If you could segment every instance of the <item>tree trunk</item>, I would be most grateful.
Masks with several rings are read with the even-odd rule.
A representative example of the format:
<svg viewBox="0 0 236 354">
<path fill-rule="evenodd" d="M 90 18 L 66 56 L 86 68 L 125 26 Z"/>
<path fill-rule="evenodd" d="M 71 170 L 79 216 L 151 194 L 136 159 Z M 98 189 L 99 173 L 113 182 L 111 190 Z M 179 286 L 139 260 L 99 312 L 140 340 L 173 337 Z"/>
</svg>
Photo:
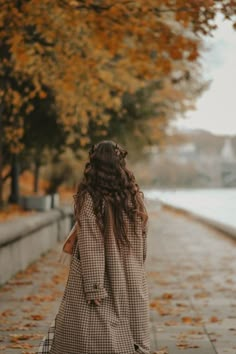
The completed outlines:
<svg viewBox="0 0 236 354">
<path fill-rule="evenodd" d="M 4 204 L 3 199 L 3 131 L 2 114 L 2 107 L 0 107 L 0 209 L 2 209 Z"/>
<path fill-rule="evenodd" d="M 12 161 L 11 174 L 11 193 L 9 197 L 9 202 L 12 203 L 19 203 L 19 163 L 17 157 L 14 153 Z"/>
<path fill-rule="evenodd" d="M 37 193 L 38 193 L 39 181 L 39 175 L 40 167 L 40 163 L 37 159 L 35 162 L 34 178 L 34 192 Z"/>
</svg>

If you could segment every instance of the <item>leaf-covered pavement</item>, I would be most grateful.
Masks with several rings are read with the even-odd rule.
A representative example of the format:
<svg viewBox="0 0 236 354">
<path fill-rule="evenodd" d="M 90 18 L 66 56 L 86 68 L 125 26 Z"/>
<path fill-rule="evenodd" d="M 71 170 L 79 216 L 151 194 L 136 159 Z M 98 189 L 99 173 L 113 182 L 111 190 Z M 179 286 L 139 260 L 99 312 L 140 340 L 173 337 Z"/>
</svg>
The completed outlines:
<svg viewBox="0 0 236 354">
<path fill-rule="evenodd" d="M 148 235 L 148 253 L 146 267 L 149 285 L 152 347 L 152 353 L 165 354 L 236 354 L 236 241 L 198 222 L 183 215 L 164 210 L 158 210 L 155 203 L 148 203 L 150 218 L 150 223 Z M 29 354 L 35 353 L 41 339 L 46 332 L 51 321 L 56 314 L 65 285 L 68 272 L 67 268 L 57 262 L 57 255 L 61 248 L 61 243 L 56 249 L 49 252 L 25 270 L 19 273 L 0 289 L 0 313 L 1 317 L 0 352 L 10 354 L 14 353 Z"/>
<path fill-rule="evenodd" d="M 153 212 L 150 207 L 151 221 L 149 230 L 148 261 L 147 268 L 149 277 L 150 303 L 153 348 L 165 350 L 170 354 L 182 353 L 189 354 L 236 354 L 236 241 L 225 235 L 187 216 L 164 210 L 160 211 L 154 211 L 154 204 L 152 204 Z"/>
</svg>

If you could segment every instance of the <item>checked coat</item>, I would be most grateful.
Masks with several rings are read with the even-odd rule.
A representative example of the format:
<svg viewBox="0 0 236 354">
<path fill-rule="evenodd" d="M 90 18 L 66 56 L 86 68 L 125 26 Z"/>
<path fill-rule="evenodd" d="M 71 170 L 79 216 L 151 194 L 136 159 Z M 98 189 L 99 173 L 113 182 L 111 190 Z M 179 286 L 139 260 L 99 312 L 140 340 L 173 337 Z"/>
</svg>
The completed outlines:
<svg viewBox="0 0 236 354">
<path fill-rule="evenodd" d="M 132 246 L 130 254 L 127 247 L 123 248 L 120 255 L 114 236 L 112 225 L 113 221 L 112 210 L 109 205 L 106 214 L 108 222 L 108 231 L 104 240 L 99 227 L 96 222 L 96 217 L 94 213 L 92 197 L 87 191 L 85 200 L 79 217 L 81 226 L 77 229 L 77 238 L 73 248 L 72 260 L 67 281 L 64 292 L 55 321 L 55 333 L 50 353 L 51 354 L 150 354 L 150 338 L 149 295 L 145 267 L 147 248 L 147 226 L 144 227 L 140 216 L 136 216 L 136 224 L 137 236 L 133 229 L 133 225 L 123 211 L 123 217 Z M 102 299 L 99 307 L 94 303 L 88 304 L 87 299 Z"/>
</svg>

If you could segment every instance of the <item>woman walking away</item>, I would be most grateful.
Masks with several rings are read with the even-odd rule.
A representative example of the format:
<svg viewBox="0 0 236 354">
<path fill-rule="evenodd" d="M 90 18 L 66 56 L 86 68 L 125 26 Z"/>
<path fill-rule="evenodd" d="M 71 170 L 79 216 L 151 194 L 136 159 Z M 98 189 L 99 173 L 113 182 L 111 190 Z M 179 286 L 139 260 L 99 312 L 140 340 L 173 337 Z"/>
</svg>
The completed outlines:
<svg viewBox="0 0 236 354">
<path fill-rule="evenodd" d="M 127 151 L 112 141 L 102 141 L 92 146 L 89 152 L 89 162 L 86 163 L 83 177 L 74 196 L 74 205 L 75 219 L 77 223 L 76 234 L 67 282 L 61 303 L 55 319 L 55 331 L 50 354 L 150 354 L 150 340 L 149 295 L 145 267 L 145 263 L 147 251 L 147 223 L 148 217 L 144 202 L 144 196 L 135 180 L 133 173 L 126 168 L 126 159 Z"/>
</svg>

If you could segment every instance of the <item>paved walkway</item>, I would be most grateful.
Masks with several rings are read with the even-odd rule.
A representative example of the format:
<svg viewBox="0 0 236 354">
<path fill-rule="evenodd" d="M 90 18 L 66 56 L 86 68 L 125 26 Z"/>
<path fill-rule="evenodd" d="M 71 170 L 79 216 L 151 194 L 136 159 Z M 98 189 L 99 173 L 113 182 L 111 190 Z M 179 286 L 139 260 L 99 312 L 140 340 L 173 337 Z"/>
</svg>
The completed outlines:
<svg viewBox="0 0 236 354">
<path fill-rule="evenodd" d="M 163 354 L 175 354 L 179 353 L 192 354 L 236 354 L 236 241 L 231 239 L 208 227 L 183 215 L 165 210 L 159 210 L 157 204 L 149 202 L 150 221 L 147 262 L 146 266 L 149 284 L 152 344 L 152 352 Z M 66 281 L 67 275 L 67 269 L 55 261 L 61 247 L 61 243 L 55 250 L 49 252 L 23 272 L 19 273 L 0 289 L 0 309 L 1 321 L 0 352 L 10 354 L 14 353 L 33 354 L 37 348 L 40 340 L 47 330 L 50 322 L 56 314 Z"/>
</svg>

